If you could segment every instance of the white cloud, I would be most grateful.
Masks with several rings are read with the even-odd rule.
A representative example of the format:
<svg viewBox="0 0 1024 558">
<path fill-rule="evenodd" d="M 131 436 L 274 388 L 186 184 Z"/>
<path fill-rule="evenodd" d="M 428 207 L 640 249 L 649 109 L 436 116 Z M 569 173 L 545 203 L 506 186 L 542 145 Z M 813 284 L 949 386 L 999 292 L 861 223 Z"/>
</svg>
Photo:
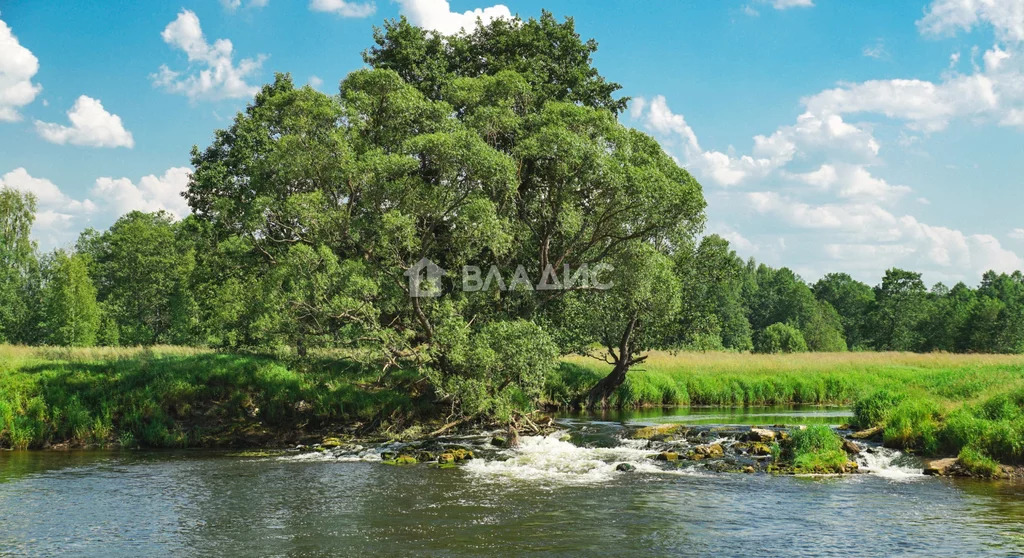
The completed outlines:
<svg viewBox="0 0 1024 558">
<path fill-rule="evenodd" d="M 814 0 L 759 0 L 763 3 L 769 3 L 775 10 L 784 10 L 794 8 L 799 8 L 814 7 Z"/>
<path fill-rule="evenodd" d="M 19 121 L 21 116 L 17 109 L 31 103 L 42 89 L 41 85 L 32 83 L 31 79 L 37 72 L 39 67 L 38 60 L 29 49 L 22 46 L 4 21 L 0 19 L 0 121 Z"/>
<path fill-rule="evenodd" d="M 886 47 L 883 39 L 878 39 L 873 43 L 865 46 L 862 50 L 863 56 L 876 59 L 886 59 L 889 57 L 889 53 Z"/>
<path fill-rule="evenodd" d="M 908 187 L 901 185 L 892 185 L 883 179 L 874 177 L 864 166 L 839 163 L 834 164 L 824 163 L 817 170 L 805 173 L 791 174 L 792 177 L 805 183 L 816 187 L 821 190 L 832 190 L 841 198 L 852 199 L 875 200 L 885 202 L 890 202 L 901 198 L 912 190 Z"/>
<path fill-rule="evenodd" d="M 373 2 L 362 3 L 343 0 L 310 0 L 309 9 L 313 11 L 333 13 L 340 16 L 358 18 L 367 17 L 375 13 L 376 7 Z"/>
<path fill-rule="evenodd" d="M 241 0 L 221 0 L 221 3 L 226 10 L 231 11 L 235 11 L 242 7 L 243 1 Z M 245 3 L 246 8 L 262 8 L 269 4 L 269 0 L 250 0 Z"/>
<path fill-rule="evenodd" d="M 512 15 L 508 7 L 502 4 L 498 4 L 485 8 L 480 8 L 462 13 L 452 12 L 448 0 L 398 0 L 401 6 L 401 12 L 415 25 L 444 34 L 454 34 L 463 29 L 471 32 L 475 27 L 479 18 L 485 25 L 496 18 L 512 19 Z"/>
<path fill-rule="evenodd" d="M 1024 3 L 1019 0 L 934 0 L 927 8 L 925 16 L 916 23 L 923 34 L 938 35 L 952 35 L 961 30 L 968 31 L 978 25 L 985 23 L 992 25 L 997 35 L 1001 40 L 1014 41 L 1024 41 Z"/>
<path fill-rule="evenodd" d="M 1017 240 L 1024 240 L 1024 228 L 1015 228 L 1009 232 L 1007 236 L 1012 239 Z"/>
<path fill-rule="evenodd" d="M 0 177 L 0 187 L 8 187 L 33 194 L 37 200 L 37 212 L 32 234 L 44 250 L 72 244 L 83 229 L 89 225 L 106 228 L 122 215 L 133 210 L 150 212 L 164 210 L 179 218 L 189 215 L 190 209 L 181 194 L 187 187 L 191 170 L 186 167 L 171 167 L 161 176 L 149 175 L 142 177 L 137 185 L 127 178 L 102 177 L 97 179 L 87 198 L 79 200 L 69 196 L 50 180 L 31 176 L 26 169 L 18 167 Z"/>
<path fill-rule="evenodd" d="M 755 135 L 752 155 L 742 155 L 702 149 L 695 133 L 682 115 L 671 111 L 664 96 L 659 95 L 649 100 L 641 97 L 634 100 L 631 106 L 631 115 L 670 146 L 680 146 L 683 156 L 683 163 L 703 177 L 723 186 L 734 186 L 750 179 L 763 178 L 792 161 L 798 154 L 839 152 L 863 160 L 873 159 L 879 153 L 879 144 L 869 132 L 857 126 L 844 122 L 841 116 L 832 114 L 822 118 L 809 112 L 802 114 L 794 125 L 780 127 L 771 136 Z"/>
<path fill-rule="evenodd" d="M 323 79 L 315 75 L 311 75 L 308 80 L 308 84 L 315 89 L 319 89 L 324 83 Z"/>
<path fill-rule="evenodd" d="M 102 177 L 97 179 L 91 193 L 95 198 L 107 202 L 119 215 L 135 210 L 149 212 L 164 210 L 181 219 L 191 212 L 182 194 L 187 188 L 191 170 L 186 167 L 174 167 L 169 169 L 161 176 L 149 175 L 142 177 L 137 185 L 127 178 Z"/>
<path fill-rule="evenodd" d="M 33 228 L 33 237 L 46 248 L 59 246 L 72 242 L 79 231 L 80 222 L 98 210 L 97 206 L 90 199 L 76 200 L 63 193 L 59 187 L 49 180 L 31 176 L 25 168 L 19 167 L 0 177 L 0 187 L 9 187 L 35 196 L 37 203 L 36 219 Z"/>
<path fill-rule="evenodd" d="M 78 98 L 73 106 L 67 113 L 71 126 L 35 121 L 36 130 L 45 140 L 59 144 L 70 143 L 76 145 L 95 147 L 134 147 L 133 135 L 125 129 L 119 116 L 107 112 L 99 100 L 83 95 Z"/>
<path fill-rule="evenodd" d="M 759 213 L 775 215 L 797 229 L 832 230 L 835 234 L 827 238 L 839 241 L 823 243 L 823 254 L 841 263 L 867 262 L 875 272 L 893 266 L 929 271 L 942 277 L 975 278 L 986 270 L 1007 271 L 1024 268 L 1024 260 L 1011 250 L 1003 248 L 995 237 L 985 234 L 968 234 L 956 229 L 926 224 L 909 215 L 898 217 L 874 204 L 862 203 L 812 205 L 779 195 L 773 192 L 752 192 L 747 195 L 750 206 Z"/>
<path fill-rule="evenodd" d="M 162 65 L 158 73 L 150 76 L 156 86 L 161 87 L 170 92 L 184 94 L 194 101 L 198 99 L 218 99 L 248 97 L 254 95 L 259 87 L 247 83 L 246 79 L 259 71 L 265 57 L 261 55 L 240 60 L 237 65 L 233 61 L 233 45 L 229 39 L 218 39 L 212 45 L 208 43 L 202 31 L 198 17 L 191 10 L 184 10 L 162 31 L 161 36 L 166 43 L 185 52 L 190 65 L 203 67 L 195 72 L 179 72 L 171 70 L 167 65 Z"/>
</svg>

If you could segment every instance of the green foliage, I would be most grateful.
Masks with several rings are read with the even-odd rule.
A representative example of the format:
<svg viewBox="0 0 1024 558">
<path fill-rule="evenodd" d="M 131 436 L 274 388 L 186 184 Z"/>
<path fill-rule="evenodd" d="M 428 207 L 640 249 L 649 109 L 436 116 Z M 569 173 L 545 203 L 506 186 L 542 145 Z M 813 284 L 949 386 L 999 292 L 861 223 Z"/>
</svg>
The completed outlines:
<svg viewBox="0 0 1024 558">
<path fill-rule="evenodd" d="M 889 412 L 886 418 L 883 434 L 883 440 L 886 446 L 907 449 L 916 449 L 928 454 L 934 454 L 939 447 L 939 427 L 940 414 L 938 406 L 932 401 L 916 399 L 910 399 L 901 402 Z"/>
<path fill-rule="evenodd" d="M 89 276 L 85 258 L 78 255 L 69 255 L 62 251 L 56 251 L 45 272 L 46 281 L 42 291 L 43 323 L 47 343 L 65 346 L 90 346 L 95 344 L 101 321 L 100 308 L 96 300 L 96 290 Z"/>
<path fill-rule="evenodd" d="M 979 451 L 969 447 L 965 447 L 958 453 L 958 461 L 961 466 L 972 475 L 984 477 L 997 477 L 1001 475 L 1001 470 L 999 463 L 985 455 Z"/>
<path fill-rule="evenodd" d="M 796 471 L 801 472 L 834 473 L 839 472 L 848 461 L 847 456 L 842 447 L 842 440 L 831 428 L 825 425 L 811 425 L 805 428 L 793 430 L 790 439 L 785 446 L 782 455 L 782 460 L 789 460 Z"/>
<path fill-rule="evenodd" d="M 485 414 L 495 416 L 502 420 L 509 420 L 514 412 L 530 411 L 534 400 L 540 399 L 545 381 L 556 364 L 557 348 L 545 331 L 534 324 L 523 320 L 491 322 L 475 333 L 464 324 L 450 323 L 438 333 L 438 359 L 448 359 L 450 368 L 454 373 L 445 374 L 433 368 L 427 373 L 440 396 L 449 400 L 467 415 Z"/>
<path fill-rule="evenodd" d="M 766 328 L 756 336 L 754 346 L 755 351 L 761 353 L 783 353 L 804 352 L 808 350 L 808 346 L 800 330 L 790 325 L 782 323 L 775 323 Z"/>
<path fill-rule="evenodd" d="M 906 394 L 902 392 L 897 392 L 887 389 L 881 389 L 857 400 L 853 408 L 854 416 L 853 424 L 860 428 L 868 428 L 885 424 L 893 410 L 906 399 Z"/>
<path fill-rule="evenodd" d="M 38 263 L 35 257 L 35 244 L 30 238 L 30 231 L 35 218 L 36 200 L 34 196 L 5 187 L 0 187 L 0 342 L 15 342 L 26 343 L 37 342 L 33 325 L 38 317 L 35 312 L 38 301 Z"/>
<path fill-rule="evenodd" d="M 927 292 L 921 278 L 921 274 L 895 268 L 886 271 L 882 284 L 875 289 L 876 305 L 871 317 L 872 328 L 875 333 L 875 347 L 881 350 L 911 351 L 920 349 L 924 341 L 919 330 L 927 314 Z"/>
<path fill-rule="evenodd" d="M 831 305 L 839 316 L 847 345 L 851 349 L 859 348 L 868 346 L 872 337 L 868 321 L 868 317 L 873 304 L 875 295 L 871 287 L 854 279 L 845 273 L 831 273 L 826 275 L 813 285 L 812 290 L 816 298 Z"/>
<path fill-rule="evenodd" d="M 300 423 L 315 428 L 329 425 L 371 421 L 379 416 L 401 417 L 416 412 L 415 396 L 406 386 L 415 376 L 402 369 L 378 384 L 379 371 L 367 370 L 348 359 L 319 359 L 300 370 L 266 358 L 162 348 L 153 351 L 96 349 L 90 354 L 79 349 L 48 354 L 32 353 L 26 358 L 0 360 L 0 447 L 35 448 L 54 443 L 109 444 L 116 440 L 126 447 L 220 446 L 238 443 L 238 436 L 263 430 L 287 437 Z"/>
</svg>

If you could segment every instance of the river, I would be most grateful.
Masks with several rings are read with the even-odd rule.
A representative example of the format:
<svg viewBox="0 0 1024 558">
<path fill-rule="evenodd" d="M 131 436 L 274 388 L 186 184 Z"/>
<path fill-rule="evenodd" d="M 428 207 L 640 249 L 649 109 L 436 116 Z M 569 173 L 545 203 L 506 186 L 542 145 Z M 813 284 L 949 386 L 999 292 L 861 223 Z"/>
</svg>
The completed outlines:
<svg viewBox="0 0 1024 558">
<path fill-rule="evenodd" d="M 914 460 L 885 450 L 864 456 L 862 466 L 868 473 L 838 477 L 802 477 L 712 472 L 699 466 L 666 468 L 649 460 L 645 441 L 621 439 L 624 424 L 671 422 L 709 424 L 842 423 L 847 411 L 826 409 L 766 410 L 679 409 L 597 416 L 567 416 L 558 420 L 563 432 L 547 437 L 525 437 L 519 450 L 506 450 L 447 469 L 424 465 L 395 466 L 379 463 L 378 448 L 343 454 L 305 454 L 263 458 L 234 457 L 222 452 L 0 452 L 0 555 L 186 556 L 199 555 L 347 556 L 360 554 L 453 555 L 542 555 L 891 556 L 1003 556 L 1024 554 L 1024 483 L 943 479 L 922 476 Z M 614 467 L 623 462 L 635 464 L 636 470 L 622 473 Z"/>
</svg>

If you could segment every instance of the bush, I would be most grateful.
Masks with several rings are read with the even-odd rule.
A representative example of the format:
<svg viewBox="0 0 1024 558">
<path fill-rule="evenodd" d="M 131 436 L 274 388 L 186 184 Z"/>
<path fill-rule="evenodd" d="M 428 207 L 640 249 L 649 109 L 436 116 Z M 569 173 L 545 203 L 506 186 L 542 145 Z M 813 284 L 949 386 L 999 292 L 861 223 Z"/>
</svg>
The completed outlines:
<svg viewBox="0 0 1024 558">
<path fill-rule="evenodd" d="M 868 428 L 884 424 L 890 413 L 895 408 L 906 398 L 906 394 L 894 392 L 886 389 L 881 389 L 866 397 L 858 399 L 854 405 L 854 426 L 861 428 Z"/>
<path fill-rule="evenodd" d="M 784 452 L 784 458 L 789 458 L 792 462 L 794 469 L 803 472 L 839 472 L 847 462 L 847 456 L 842 446 L 842 440 L 830 427 L 823 425 L 813 425 L 801 430 L 794 430 L 789 443 L 788 452 Z"/>
<path fill-rule="evenodd" d="M 905 400 L 890 412 L 885 424 L 883 436 L 884 444 L 888 447 L 903 449 L 916 449 L 928 454 L 934 454 L 938 449 L 938 420 L 940 416 L 939 409 L 933 402 L 924 400 Z"/>
<path fill-rule="evenodd" d="M 781 353 L 808 352 L 807 344 L 800 330 L 792 326 L 781 323 L 775 323 L 767 327 L 756 336 L 754 346 L 755 352 L 764 353 Z"/>
<path fill-rule="evenodd" d="M 979 451 L 969 447 L 965 447 L 960 452 L 958 456 L 959 464 L 966 470 L 974 475 L 986 477 L 995 477 L 1000 476 L 1001 472 L 999 464 L 995 461 Z"/>
</svg>

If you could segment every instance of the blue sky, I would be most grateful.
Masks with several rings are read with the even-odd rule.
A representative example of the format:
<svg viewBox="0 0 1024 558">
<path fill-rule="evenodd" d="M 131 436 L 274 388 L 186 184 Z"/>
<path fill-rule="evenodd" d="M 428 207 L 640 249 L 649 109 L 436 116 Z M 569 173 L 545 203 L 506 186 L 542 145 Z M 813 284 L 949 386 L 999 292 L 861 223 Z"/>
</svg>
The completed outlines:
<svg viewBox="0 0 1024 558">
<path fill-rule="evenodd" d="M 347 2 L 340 0 L 179 0 L 175 2 L 0 2 L 0 182 L 38 195 L 41 213 L 33 233 L 43 249 L 70 245 L 83 227 L 107 228 L 124 211 L 166 209 L 182 217 L 189 210 L 178 195 L 187 181 L 190 146 L 209 144 L 214 129 L 224 126 L 278 70 L 333 94 L 340 79 L 362 65 L 360 53 L 372 43 L 372 26 L 401 14 L 426 27 L 448 32 L 467 22 L 466 10 L 488 17 L 537 16 L 543 8 L 574 18 L 579 32 L 600 42 L 595 65 L 634 99 L 621 121 L 650 133 L 703 183 L 708 203 L 709 231 L 725 235 L 741 255 L 792 268 L 810 281 L 829 271 L 845 271 L 873 285 L 887 267 L 898 266 L 923 271 L 927 281 L 976 283 L 982 271 L 1024 269 L 1024 0 L 911 0 L 905 1 L 759 0 L 671 2 L 525 1 L 488 2 L 429 0 Z"/>
</svg>

